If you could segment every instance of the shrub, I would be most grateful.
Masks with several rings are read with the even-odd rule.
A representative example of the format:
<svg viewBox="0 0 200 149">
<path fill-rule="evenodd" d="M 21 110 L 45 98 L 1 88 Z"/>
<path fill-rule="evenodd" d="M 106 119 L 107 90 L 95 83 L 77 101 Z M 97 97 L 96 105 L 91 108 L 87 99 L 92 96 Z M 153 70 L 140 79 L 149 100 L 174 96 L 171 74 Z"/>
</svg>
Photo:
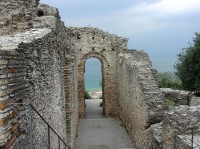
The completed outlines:
<svg viewBox="0 0 200 149">
<path fill-rule="evenodd" d="M 89 95 L 88 91 L 84 91 L 84 98 L 87 99 L 91 99 L 93 98 Z"/>
<path fill-rule="evenodd" d="M 156 74 L 158 75 L 158 82 L 157 80 L 159 88 L 167 88 L 178 89 L 182 89 L 182 84 L 180 80 L 173 72 L 163 72 L 165 73 L 160 73 Z"/>
</svg>

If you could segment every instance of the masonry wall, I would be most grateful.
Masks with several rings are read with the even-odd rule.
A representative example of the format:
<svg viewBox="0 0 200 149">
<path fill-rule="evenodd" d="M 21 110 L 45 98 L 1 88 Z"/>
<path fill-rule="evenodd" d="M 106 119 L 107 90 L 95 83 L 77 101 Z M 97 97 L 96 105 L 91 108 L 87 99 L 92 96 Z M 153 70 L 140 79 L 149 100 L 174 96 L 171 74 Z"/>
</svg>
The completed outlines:
<svg viewBox="0 0 200 149">
<path fill-rule="evenodd" d="M 74 60 L 75 54 L 73 48 L 65 31 L 66 31 L 63 23 L 57 18 L 54 16 L 59 16 L 54 10 L 44 5 L 45 6 L 40 6 L 44 11 L 45 16 L 41 16 L 38 22 L 35 23 L 36 28 L 28 30 L 24 30 L 24 32 L 11 35 L 0 36 L 1 53 L 0 62 L 1 66 L 0 95 L 0 130 L 1 134 L 0 143 L 0 147 L 13 148 L 29 148 L 30 143 L 29 138 L 28 128 L 29 124 L 28 119 L 28 109 L 25 104 L 31 103 L 44 118 L 56 131 L 69 146 L 73 146 L 75 138 L 78 119 L 77 84 L 76 74 L 77 72 L 76 60 Z M 32 110 L 33 118 L 33 134 L 34 146 L 37 148 L 47 148 L 47 127 Z M 51 144 L 53 148 L 58 148 L 58 139 L 51 130 Z M 46 22 L 50 22 L 47 27 L 41 29 Z M 52 16 L 48 16 L 48 14 L 53 14 Z"/>
<path fill-rule="evenodd" d="M 141 148 L 148 149 L 154 147 L 152 140 L 148 136 L 146 129 L 150 128 L 150 125 L 156 123 L 159 119 L 162 109 L 159 110 L 155 107 L 160 105 L 157 105 L 156 100 L 159 101 L 158 97 L 159 91 L 156 85 L 155 80 L 151 71 L 151 64 L 149 60 L 148 56 L 145 52 L 141 51 L 131 50 L 133 51 L 127 51 L 119 55 L 118 73 L 119 89 L 119 116 L 122 121 L 134 144 L 137 148 Z M 155 106 L 153 107 L 153 103 Z"/>
<path fill-rule="evenodd" d="M 25 55 L 15 51 L 0 51 L 1 56 L 0 57 L 0 65 L 1 63 L 0 72 L 0 103 L 0 146 L 4 145 L 5 143 L 5 147 L 8 148 L 16 139 L 19 135 L 20 133 L 19 129 L 20 125 L 20 122 L 17 117 L 17 112 L 19 112 L 20 108 L 20 106 L 14 105 L 8 105 L 13 102 L 17 103 L 24 99 L 26 94 L 30 89 L 30 85 L 28 83 L 24 78 L 25 78 L 28 67 L 27 63 L 24 61 Z M 14 107 L 17 110 L 13 110 Z"/>
<path fill-rule="evenodd" d="M 127 49 L 127 39 L 115 35 L 109 34 L 99 29 L 90 27 L 78 28 L 73 27 L 69 27 L 68 26 L 67 31 L 71 38 L 77 52 L 78 74 L 79 96 L 79 113 L 80 117 L 84 117 L 85 116 L 85 112 L 84 89 L 84 77 L 85 61 L 89 58 L 94 57 L 100 60 L 102 64 L 102 68 L 103 82 L 102 80 L 103 86 L 103 112 L 105 116 L 117 116 L 118 114 L 118 91 L 117 70 L 118 54 L 123 51 Z"/>
<path fill-rule="evenodd" d="M 10 64 L 5 66 L 7 70 L 9 67 L 14 68 L 11 72 L 19 71 L 19 73 L 15 73 L 10 75 L 14 79 L 18 79 L 18 77 L 22 77 L 22 81 L 12 84 L 14 93 L 13 97 L 15 100 L 11 103 L 32 103 L 33 105 L 40 113 L 51 125 L 51 126 L 61 134 L 64 139 L 66 134 L 62 133 L 66 131 L 65 120 L 65 116 L 64 112 L 65 106 L 63 84 L 63 79 L 61 69 L 62 64 L 61 57 L 58 53 L 63 54 L 62 49 L 56 47 L 56 37 L 55 33 L 50 30 L 36 30 L 28 33 L 31 34 L 38 34 L 44 32 L 43 37 L 28 43 L 22 43 L 15 49 L 10 49 L 19 52 L 25 57 L 18 58 L 12 57 L 9 59 Z M 44 135 L 47 128 L 45 127 L 44 123 L 34 116 L 33 118 L 34 136 L 35 145 L 42 147 L 46 146 L 47 141 Z M 20 140 L 18 139 L 15 143 L 17 147 L 23 148 L 26 146 L 21 144 L 19 146 Z M 23 107 L 24 110 L 20 110 L 17 114 L 19 117 L 22 113 L 27 111 L 26 107 Z M 16 119 L 11 118 L 8 123 L 12 124 Z M 21 108 L 20 106 L 10 106 L 15 109 Z M 11 135 L 7 137 L 8 140 L 14 137 L 11 133 Z M 10 92 L 6 92 L 5 96 L 10 96 Z M 18 117 L 23 124 L 26 121 L 24 121 Z M 19 134 L 25 135 L 22 130 Z M 27 64 L 21 66 L 20 63 Z M 19 66 L 20 70 L 14 70 L 18 68 Z M 8 105 L 6 108 L 10 108 Z M 27 87 L 29 89 L 27 92 Z"/>
<path fill-rule="evenodd" d="M 102 64 L 103 102 L 103 114 L 106 116 L 119 116 L 127 130 L 133 142 L 137 148 L 153 148 L 152 140 L 148 136 L 146 129 L 150 128 L 151 125 L 161 122 L 163 118 L 163 112 L 166 108 L 166 101 L 162 99 L 162 95 L 156 84 L 149 59 L 148 55 L 143 51 L 127 50 L 127 39 L 122 37 L 106 33 L 99 29 L 90 27 L 81 28 L 69 27 L 65 28 L 63 22 L 60 21 L 60 17 L 57 9 L 43 4 L 38 4 L 38 0 L 31 0 L 27 1 L 21 0 L 16 1 L 10 0 L 1 2 L 0 8 L 1 12 L 0 21 L 0 103 L 0 144 L 1 148 L 28 148 L 30 143 L 28 129 L 29 124 L 28 117 L 28 109 L 26 104 L 31 103 L 51 126 L 56 130 L 63 140 L 67 142 L 70 147 L 74 148 L 74 141 L 76 136 L 78 119 L 85 116 L 84 83 L 84 77 L 85 63 L 88 58 L 94 57 L 100 60 Z M 47 127 L 32 110 L 33 118 L 33 135 L 35 148 L 47 148 Z M 58 138 L 51 131 L 51 142 L 52 148 L 58 148 Z"/>
<path fill-rule="evenodd" d="M 159 90 L 161 90 L 165 98 L 169 101 L 174 102 L 175 107 L 176 106 L 181 105 L 189 105 L 191 103 L 192 93 L 189 91 L 178 90 L 174 90 L 170 88 L 162 88 Z"/>
<path fill-rule="evenodd" d="M 37 14 L 37 5 L 39 0 L 25 0 L 27 1 L 21 0 L 1 0 L 0 5 L 0 34 L 5 34 L 3 35 L 15 33 L 21 31 L 23 31 L 29 28 L 32 28 L 33 24 L 33 19 Z"/>
<path fill-rule="evenodd" d="M 191 148 L 191 143 L 192 137 L 193 135 L 193 148 L 198 148 L 199 140 L 198 142 L 199 137 L 200 121 L 199 116 L 200 118 L 200 106 L 193 106 L 179 105 L 181 106 L 177 106 L 170 110 L 165 112 L 165 117 L 163 123 L 163 128 L 162 137 L 164 141 L 163 142 L 163 149 L 165 149 L 172 148 L 175 144 L 176 146 L 176 148 L 184 149 Z M 174 137 L 176 134 L 176 140 L 175 137 Z"/>
<path fill-rule="evenodd" d="M 119 116 L 123 123 L 132 140 L 134 145 L 139 148 L 140 147 L 141 149 L 142 145 L 145 149 L 144 144 L 147 148 L 149 147 L 145 145 L 146 136 L 145 138 L 145 128 L 148 117 L 147 106 L 144 100 L 143 94 L 138 81 L 138 67 L 136 62 L 132 61 L 132 65 L 127 59 L 132 57 L 132 55 L 121 55 L 119 64 L 118 69 L 119 91 Z"/>
</svg>

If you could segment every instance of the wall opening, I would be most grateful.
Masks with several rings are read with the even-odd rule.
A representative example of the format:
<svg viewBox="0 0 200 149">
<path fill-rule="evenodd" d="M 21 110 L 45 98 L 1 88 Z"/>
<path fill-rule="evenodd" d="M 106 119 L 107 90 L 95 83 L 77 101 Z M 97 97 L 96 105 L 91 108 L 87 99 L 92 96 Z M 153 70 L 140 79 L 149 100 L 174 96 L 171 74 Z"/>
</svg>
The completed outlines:
<svg viewBox="0 0 200 149">
<path fill-rule="evenodd" d="M 83 55 L 78 65 L 78 95 L 79 113 L 79 117 L 81 118 L 86 117 L 86 108 L 87 106 L 85 102 L 84 94 L 84 90 L 88 88 L 86 84 L 86 88 L 85 86 L 85 81 L 84 76 L 86 72 L 87 74 L 87 68 L 85 67 L 85 63 L 87 66 L 87 61 L 89 61 L 93 59 L 97 61 L 95 62 L 99 62 L 99 73 L 101 76 L 99 81 L 97 81 L 98 88 L 100 88 L 99 83 L 102 82 L 102 88 L 101 86 L 102 92 L 102 107 L 100 107 L 101 109 L 101 117 L 102 115 L 102 114 L 107 117 L 110 116 L 110 110 L 111 110 L 109 102 L 110 96 L 110 83 L 108 83 L 110 79 L 107 74 L 109 71 L 108 66 L 109 64 L 105 57 L 101 53 L 93 52 L 93 51 L 89 53 Z M 97 67 L 94 62 L 93 62 L 90 64 L 94 66 L 94 68 L 98 68 Z M 91 71 L 96 72 L 95 69 L 92 69 Z"/>
<path fill-rule="evenodd" d="M 102 91 L 103 83 L 102 75 L 103 73 L 103 69 L 102 62 L 98 59 L 93 57 L 91 58 L 90 58 L 85 61 L 84 74 L 84 84 L 85 102 L 85 113 L 86 118 L 99 118 L 103 116 L 102 102 L 103 95 Z M 86 99 L 89 98 L 91 99 Z"/>
</svg>

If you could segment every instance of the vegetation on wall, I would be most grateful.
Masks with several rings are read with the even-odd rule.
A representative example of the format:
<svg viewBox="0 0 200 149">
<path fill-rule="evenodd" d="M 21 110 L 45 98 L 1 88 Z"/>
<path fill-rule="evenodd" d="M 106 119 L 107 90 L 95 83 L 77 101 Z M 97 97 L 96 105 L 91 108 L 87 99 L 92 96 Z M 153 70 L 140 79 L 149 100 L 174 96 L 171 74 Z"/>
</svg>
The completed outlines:
<svg viewBox="0 0 200 149">
<path fill-rule="evenodd" d="M 195 33 L 195 38 L 193 39 L 193 43 L 187 48 L 183 49 L 181 53 L 179 54 L 178 55 L 178 61 L 175 66 L 176 71 L 177 69 L 176 75 L 179 77 L 182 82 L 183 89 L 191 91 L 200 92 L 200 33 Z"/>
</svg>

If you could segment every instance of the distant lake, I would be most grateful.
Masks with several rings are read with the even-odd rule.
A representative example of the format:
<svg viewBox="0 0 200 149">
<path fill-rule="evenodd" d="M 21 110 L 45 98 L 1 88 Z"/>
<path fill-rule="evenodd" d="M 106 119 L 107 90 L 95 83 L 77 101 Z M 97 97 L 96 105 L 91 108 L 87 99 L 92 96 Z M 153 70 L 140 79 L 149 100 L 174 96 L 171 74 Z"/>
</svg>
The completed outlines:
<svg viewBox="0 0 200 149">
<path fill-rule="evenodd" d="M 101 68 L 101 63 L 98 59 L 94 58 L 90 58 L 86 61 L 85 66 L 85 76 L 84 74 L 85 82 L 85 89 L 88 90 L 92 90 L 101 89 L 101 86 L 99 84 L 102 79 Z M 159 61 L 154 61 L 152 62 L 153 68 L 157 69 L 159 73 L 160 72 L 166 72 L 171 71 L 171 72 L 175 71 L 173 65 L 174 67 L 175 62 L 173 61 L 161 60 L 157 60 Z"/>
<path fill-rule="evenodd" d="M 87 60 L 85 64 L 85 76 L 84 74 L 85 82 L 85 88 L 86 90 L 90 90 L 101 89 L 101 86 L 98 84 L 100 83 L 102 79 L 101 66 L 101 62 L 96 58 L 91 58 Z"/>
<path fill-rule="evenodd" d="M 175 71 L 174 67 L 175 63 L 175 61 L 169 60 L 154 60 L 152 63 L 152 67 L 156 69 L 157 69 L 158 72 L 174 72 Z"/>
</svg>

